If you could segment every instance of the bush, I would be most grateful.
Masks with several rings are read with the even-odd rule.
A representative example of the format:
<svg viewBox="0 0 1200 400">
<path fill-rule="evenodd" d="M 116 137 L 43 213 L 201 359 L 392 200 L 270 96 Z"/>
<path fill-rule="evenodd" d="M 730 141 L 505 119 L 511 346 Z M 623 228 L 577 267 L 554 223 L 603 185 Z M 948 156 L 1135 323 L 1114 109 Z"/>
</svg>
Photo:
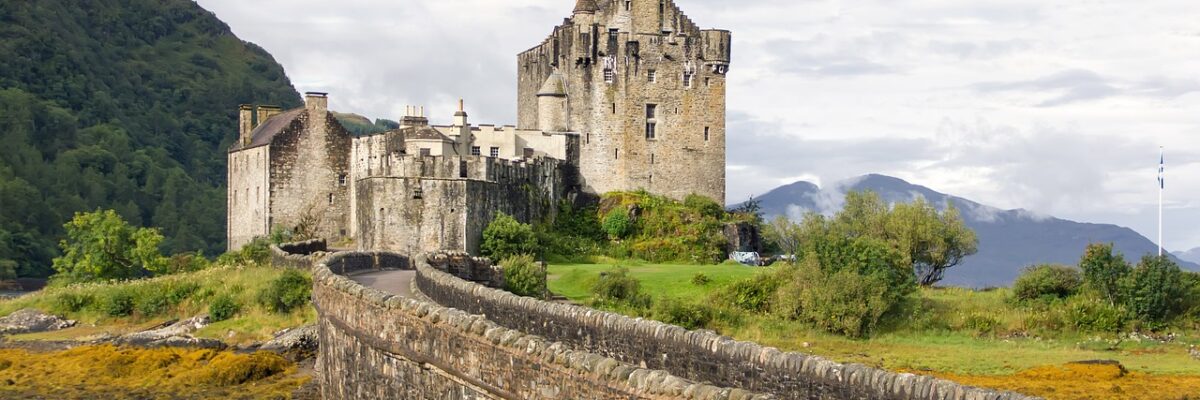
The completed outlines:
<svg viewBox="0 0 1200 400">
<path fill-rule="evenodd" d="M 1071 267 L 1059 265 L 1038 265 L 1026 268 L 1013 284 L 1013 295 L 1016 300 L 1021 301 L 1048 300 L 1063 299 L 1075 294 L 1083 284 L 1080 271 Z"/>
<path fill-rule="evenodd" d="M 270 242 L 264 238 L 257 238 L 236 251 L 230 252 L 223 254 L 217 258 L 216 264 L 229 266 L 238 265 L 266 265 L 270 260 Z"/>
<path fill-rule="evenodd" d="M 787 274 L 782 272 L 772 273 L 763 272 L 747 279 L 736 281 L 722 289 L 717 295 L 718 299 L 723 303 L 743 310 L 755 312 L 765 312 L 769 310 L 775 293 L 786 280 L 781 275 Z M 788 271 L 789 269 L 781 268 L 780 271 Z"/>
<path fill-rule="evenodd" d="M 848 269 L 843 269 L 832 273 L 823 270 L 815 263 L 806 263 L 797 269 L 797 276 L 777 291 L 773 308 L 786 318 L 806 321 L 823 330 L 856 338 L 869 336 L 885 314 L 899 306 L 905 298 L 890 296 L 888 278 L 882 273 L 864 274 Z"/>
<path fill-rule="evenodd" d="M 972 314 L 963 319 L 962 329 L 968 330 L 974 332 L 977 336 L 982 336 L 996 333 L 997 329 L 999 329 L 1001 324 L 999 320 L 991 316 L 982 314 Z"/>
<path fill-rule="evenodd" d="M 509 215 L 502 213 L 498 213 L 494 220 L 486 227 L 483 233 L 483 241 L 481 248 L 483 255 L 490 257 L 494 260 L 500 260 L 517 255 L 528 254 L 538 254 L 538 245 L 536 237 L 530 225 L 521 223 Z"/>
<path fill-rule="evenodd" d="M 1128 311 L 1139 320 L 1153 324 L 1164 322 L 1169 318 L 1179 313 L 1183 302 L 1184 291 L 1182 273 L 1178 266 L 1166 256 L 1145 256 L 1131 273 L 1122 280 L 1123 295 Z"/>
<path fill-rule="evenodd" d="M 119 287 L 113 287 L 108 290 L 103 292 L 99 297 L 96 305 L 100 311 L 109 316 L 118 317 L 127 316 L 131 315 L 134 309 L 134 304 L 135 296 L 131 289 Z"/>
<path fill-rule="evenodd" d="M 216 322 L 223 321 L 231 318 L 241 310 L 241 304 L 229 294 L 220 295 L 213 299 L 209 306 L 209 314 L 211 321 Z"/>
<path fill-rule="evenodd" d="M 60 281 L 71 282 L 83 282 L 132 279 L 145 275 L 146 271 L 161 273 L 167 268 L 167 260 L 157 248 L 164 239 L 157 229 L 135 227 L 130 225 L 114 210 L 97 211 L 87 213 L 76 213 L 72 219 L 63 226 L 67 237 L 59 243 L 63 255 L 53 260 L 53 267 L 60 276 Z"/>
<path fill-rule="evenodd" d="M 713 200 L 705 196 L 694 194 L 690 194 L 684 198 L 684 206 L 689 209 L 696 211 L 703 216 L 720 219 L 720 218 L 724 217 L 725 211 L 723 207 Z"/>
<path fill-rule="evenodd" d="M 623 239 L 628 235 L 631 229 L 631 222 L 629 216 L 626 211 L 619 209 L 614 209 L 607 214 L 603 222 L 603 228 L 610 238 L 615 239 Z"/>
<path fill-rule="evenodd" d="M 183 253 L 174 255 L 167 260 L 167 269 L 160 274 L 173 274 L 200 271 L 209 267 L 210 263 L 201 253 Z"/>
<path fill-rule="evenodd" d="M 200 289 L 201 285 L 198 283 L 190 281 L 173 281 L 166 284 L 165 292 L 168 299 L 171 304 L 177 305 L 193 295 Z"/>
<path fill-rule="evenodd" d="M 601 274 L 591 286 L 591 291 L 595 302 L 600 305 L 626 307 L 637 310 L 642 310 L 648 308 L 652 302 L 649 295 L 642 293 L 639 281 L 629 276 L 626 268 L 618 267 Z"/>
<path fill-rule="evenodd" d="M 545 269 L 535 263 L 533 257 L 528 255 L 522 255 L 507 258 L 500 262 L 504 272 L 505 286 L 508 291 L 518 295 L 537 298 L 543 298 L 546 292 L 546 283 L 547 277 Z"/>
<path fill-rule="evenodd" d="M 150 286 L 152 287 L 141 287 L 137 295 L 134 300 L 134 306 L 137 312 L 143 316 L 154 316 L 162 314 L 173 305 L 170 299 L 170 293 L 164 290 L 158 290 L 158 287 Z"/>
<path fill-rule="evenodd" d="M 698 286 L 704 286 L 711 282 L 711 279 L 704 273 L 700 272 L 695 274 L 691 279 L 691 284 Z"/>
<path fill-rule="evenodd" d="M 1130 273 L 1132 268 L 1120 253 L 1113 253 L 1113 244 L 1089 244 L 1078 265 L 1083 272 L 1083 277 L 1088 287 L 1095 291 L 1111 304 L 1116 305 L 1120 300 L 1120 282 Z"/>
<path fill-rule="evenodd" d="M 299 271 L 290 269 L 284 271 L 281 276 L 273 280 L 258 293 L 257 302 L 268 310 L 277 313 L 285 313 L 310 302 L 312 283 L 311 279 Z"/>
<path fill-rule="evenodd" d="M 52 306 L 55 313 L 67 313 L 80 311 L 92 305 L 95 300 L 93 295 L 84 293 L 68 292 L 62 292 L 54 296 Z"/>
<path fill-rule="evenodd" d="M 689 329 L 696 329 L 705 327 L 713 318 L 715 313 L 710 306 L 703 304 L 686 302 L 682 300 L 673 298 L 667 298 L 656 302 L 652 311 L 653 318 L 659 321 L 680 326 Z"/>
<path fill-rule="evenodd" d="M 1077 296 L 1069 301 L 1065 308 L 1064 315 L 1067 324 L 1080 332 L 1102 332 L 1113 333 L 1121 331 L 1128 321 L 1128 312 L 1121 306 L 1111 304 L 1106 300 L 1090 296 Z"/>
</svg>

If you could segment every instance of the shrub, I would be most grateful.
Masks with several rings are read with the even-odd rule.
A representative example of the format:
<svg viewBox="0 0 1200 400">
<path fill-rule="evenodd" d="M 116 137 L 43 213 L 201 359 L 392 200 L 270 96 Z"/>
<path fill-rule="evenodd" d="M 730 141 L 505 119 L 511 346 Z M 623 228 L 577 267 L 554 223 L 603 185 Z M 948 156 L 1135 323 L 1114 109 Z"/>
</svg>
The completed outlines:
<svg viewBox="0 0 1200 400">
<path fill-rule="evenodd" d="M 673 298 L 667 298 L 656 302 L 652 311 L 653 318 L 659 321 L 680 326 L 689 329 L 696 329 L 705 327 L 713 318 L 715 313 L 710 306 L 703 304 L 686 302 L 682 300 Z"/>
<path fill-rule="evenodd" d="M 591 286 L 594 301 L 599 305 L 622 306 L 639 310 L 648 308 L 652 302 L 649 295 L 642 293 L 640 282 L 629 276 L 626 268 L 618 267 L 601 274 Z"/>
<path fill-rule="evenodd" d="M 174 255 L 169 258 L 167 262 L 167 269 L 161 274 L 173 274 L 199 271 L 209 267 L 210 263 L 200 252 L 195 253 L 183 253 Z"/>
<path fill-rule="evenodd" d="M 707 275 L 702 272 L 698 272 L 691 279 L 691 284 L 698 286 L 704 286 L 711 282 L 711 279 Z"/>
<path fill-rule="evenodd" d="M 290 269 L 284 271 L 281 276 L 268 283 L 258 294 L 257 302 L 269 311 L 279 313 L 285 313 L 310 302 L 312 283 L 311 279 L 299 271 Z"/>
<path fill-rule="evenodd" d="M 1100 294 L 1103 298 L 1113 305 L 1117 304 L 1120 300 L 1120 281 L 1130 273 L 1132 268 L 1120 253 L 1113 253 L 1113 244 L 1089 244 L 1078 265 L 1083 272 L 1083 277 L 1088 287 Z"/>
<path fill-rule="evenodd" d="M 538 244 L 531 225 L 521 223 L 509 215 L 502 213 L 498 213 L 494 220 L 486 227 L 483 233 L 483 241 L 481 248 L 483 255 L 491 257 L 495 261 L 518 255 L 527 254 L 538 254 Z"/>
<path fill-rule="evenodd" d="M 130 225 L 114 210 L 97 211 L 87 213 L 76 213 L 72 220 L 63 225 L 67 238 L 61 241 L 62 256 L 54 259 L 53 266 L 62 281 L 81 282 L 130 279 L 145 275 L 145 271 L 160 273 L 166 269 L 167 259 L 163 257 L 158 248 L 164 238 L 157 229 L 135 227 Z"/>
<path fill-rule="evenodd" d="M 717 296 L 722 303 L 744 310 L 756 312 L 765 312 L 769 310 L 775 293 L 786 280 L 780 278 L 786 273 L 768 273 L 764 272 L 747 279 L 736 281 L 722 289 Z M 786 270 L 781 267 L 781 271 Z"/>
<path fill-rule="evenodd" d="M 99 297 L 96 305 L 100 311 L 109 316 L 118 317 L 131 315 L 134 309 L 134 303 L 135 297 L 133 291 L 127 288 L 117 287 L 113 287 L 103 292 Z"/>
<path fill-rule="evenodd" d="M 814 263 L 806 263 L 797 269 L 797 276 L 777 291 L 775 310 L 786 318 L 806 321 L 823 330 L 856 338 L 869 336 L 883 316 L 900 305 L 903 298 L 889 296 L 889 288 L 886 276 L 880 273 L 864 274 L 848 269 L 843 269 L 832 273 L 823 270 Z"/>
<path fill-rule="evenodd" d="M 264 265 L 268 263 L 270 259 L 270 242 L 264 238 L 257 238 L 236 251 L 230 252 L 223 254 L 216 259 L 216 264 L 221 265 L 246 265 L 250 264 L 257 265 Z"/>
<path fill-rule="evenodd" d="M 1059 265 L 1039 265 L 1026 268 L 1013 284 L 1013 297 L 1019 301 L 1050 300 L 1066 298 L 1076 293 L 1082 285 L 1082 278 L 1079 271 L 1071 267 Z"/>
<path fill-rule="evenodd" d="M 629 233 L 631 229 L 631 222 L 629 216 L 626 211 L 619 209 L 614 209 L 609 212 L 604 219 L 603 224 L 603 228 L 610 238 L 615 239 L 621 239 L 626 237 Z"/>
<path fill-rule="evenodd" d="M 174 281 L 166 284 L 165 291 L 170 303 L 176 305 L 181 303 L 188 298 L 197 293 L 201 286 L 200 284 L 192 281 Z"/>
<path fill-rule="evenodd" d="M 1178 266 L 1166 256 L 1145 256 L 1131 273 L 1122 280 L 1123 296 L 1126 300 L 1126 306 L 1129 312 L 1140 321 L 1151 323 L 1159 323 L 1178 313 L 1183 303 L 1181 299 L 1184 294 L 1183 280 L 1181 271 Z"/>
<path fill-rule="evenodd" d="M 168 308 L 172 306 L 170 293 L 164 290 L 159 290 L 158 284 L 149 287 L 143 286 L 138 290 L 138 294 L 134 300 L 134 307 L 139 314 L 143 316 L 155 316 L 164 313 Z"/>
<path fill-rule="evenodd" d="M 1068 302 L 1065 308 L 1064 317 L 1067 323 L 1079 332 L 1120 332 L 1128 321 L 1128 313 L 1122 306 L 1110 304 L 1107 300 L 1090 296 L 1077 296 Z"/>
<path fill-rule="evenodd" d="M 214 322 L 223 321 L 229 319 L 235 315 L 241 310 L 241 306 L 238 301 L 228 294 L 222 294 L 213 299 L 209 306 L 209 313 L 210 319 Z"/>
<path fill-rule="evenodd" d="M 53 299 L 52 307 L 56 313 L 78 312 L 92 305 L 95 300 L 94 296 L 90 294 L 73 292 L 60 292 Z"/>
<path fill-rule="evenodd" d="M 543 298 L 546 291 L 546 281 L 547 277 L 545 269 L 535 262 L 532 256 L 526 255 L 508 257 L 499 263 L 503 268 L 506 289 L 516 295 L 538 298 Z"/>
<path fill-rule="evenodd" d="M 1001 324 L 999 320 L 989 315 L 981 314 L 972 314 L 963 319 L 962 328 L 973 332 L 979 336 L 994 334 Z"/>
<path fill-rule="evenodd" d="M 705 196 L 695 194 L 691 194 L 685 197 L 684 202 L 685 207 L 698 213 L 703 216 L 720 219 L 724 216 L 725 212 L 724 208 L 712 199 Z"/>
</svg>

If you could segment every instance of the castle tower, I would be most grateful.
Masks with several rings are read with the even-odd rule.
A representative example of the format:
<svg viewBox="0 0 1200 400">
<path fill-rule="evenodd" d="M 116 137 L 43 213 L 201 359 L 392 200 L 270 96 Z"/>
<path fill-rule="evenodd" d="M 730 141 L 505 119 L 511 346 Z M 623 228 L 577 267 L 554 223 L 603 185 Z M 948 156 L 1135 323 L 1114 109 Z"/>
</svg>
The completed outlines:
<svg viewBox="0 0 1200 400">
<path fill-rule="evenodd" d="M 725 30 L 701 30 L 670 0 L 577 0 L 572 17 L 564 22 L 540 45 L 518 55 L 518 128 L 547 130 L 545 126 L 562 127 L 580 136 L 579 168 L 584 190 L 593 193 L 642 189 L 679 199 L 695 192 L 725 203 L 725 79 L 730 61 L 731 33 Z M 565 110 L 565 119 L 559 122 L 556 115 L 558 110 Z M 556 95 L 557 82 L 561 82 L 564 94 Z"/>
<path fill-rule="evenodd" d="M 547 79 L 537 94 L 538 108 L 538 130 L 545 132 L 563 132 L 568 131 L 567 125 L 568 113 L 567 107 L 568 95 L 562 75 L 555 70 Z"/>
</svg>

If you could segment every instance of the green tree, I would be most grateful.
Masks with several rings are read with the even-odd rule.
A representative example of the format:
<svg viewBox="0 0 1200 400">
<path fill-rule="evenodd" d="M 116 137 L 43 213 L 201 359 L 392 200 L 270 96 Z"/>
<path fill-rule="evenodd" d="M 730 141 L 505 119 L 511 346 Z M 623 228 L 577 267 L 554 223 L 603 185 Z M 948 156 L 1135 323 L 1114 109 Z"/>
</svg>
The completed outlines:
<svg viewBox="0 0 1200 400">
<path fill-rule="evenodd" d="M 517 255 L 532 254 L 538 254 L 538 245 L 536 237 L 531 226 L 520 222 L 501 211 L 486 228 L 483 233 L 483 241 L 481 248 L 483 255 L 490 257 L 494 260 L 500 260 Z"/>
<path fill-rule="evenodd" d="M 802 240 L 800 227 L 784 216 L 778 216 L 766 225 L 764 232 L 764 237 L 767 241 L 775 246 L 785 255 L 796 255 L 800 250 L 801 239 Z"/>
<path fill-rule="evenodd" d="M 1083 272 L 1084 280 L 1088 287 L 1095 291 L 1112 306 L 1120 303 L 1120 281 L 1131 273 L 1132 268 L 1121 253 L 1114 253 L 1112 243 L 1106 244 L 1095 243 L 1088 245 L 1079 263 L 1079 267 Z"/>
<path fill-rule="evenodd" d="M 168 261 L 157 248 L 164 238 L 156 229 L 132 227 L 113 210 L 98 211 L 88 213 L 77 213 L 71 221 L 64 225 L 68 238 L 59 243 L 64 255 L 53 260 L 53 268 L 67 281 L 88 281 L 118 279 L 128 279 L 143 275 L 145 271 L 157 273 L 166 272 Z"/>
<path fill-rule="evenodd" d="M 1182 273 L 1178 265 L 1166 256 L 1156 256 L 1146 255 L 1127 277 L 1123 278 L 1123 285 L 1128 310 L 1141 321 L 1153 323 L 1161 323 L 1177 313 L 1183 302 L 1184 290 Z"/>
<path fill-rule="evenodd" d="M 1078 270 L 1071 267 L 1060 265 L 1039 265 L 1026 268 L 1013 284 L 1013 294 L 1016 299 L 1021 301 L 1063 299 L 1074 295 L 1082 285 L 1083 281 Z"/>
<path fill-rule="evenodd" d="M 948 203 L 945 210 L 939 213 L 937 209 L 921 197 L 914 202 L 896 204 L 886 218 L 885 236 L 904 257 L 905 263 L 911 264 L 920 285 L 929 286 L 943 279 L 946 270 L 959 264 L 966 257 L 976 252 L 978 243 L 975 233 L 966 226 L 959 213 L 953 205 Z"/>
</svg>

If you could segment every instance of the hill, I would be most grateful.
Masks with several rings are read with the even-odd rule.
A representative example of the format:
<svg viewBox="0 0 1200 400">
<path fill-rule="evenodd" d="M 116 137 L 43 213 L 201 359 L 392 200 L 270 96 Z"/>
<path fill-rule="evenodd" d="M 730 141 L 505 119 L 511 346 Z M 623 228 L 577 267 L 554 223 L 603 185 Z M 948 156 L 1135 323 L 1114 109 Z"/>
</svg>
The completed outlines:
<svg viewBox="0 0 1200 400">
<path fill-rule="evenodd" d="M 947 272 L 944 284 L 975 287 L 1002 286 L 1010 284 L 1025 266 L 1040 263 L 1059 263 L 1073 265 L 1077 263 L 1086 245 L 1093 242 L 1110 242 L 1131 261 L 1135 261 L 1145 254 L 1157 252 L 1157 245 L 1131 229 L 1109 224 L 1082 223 L 1040 215 L 1022 209 L 1004 210 L 991 207 L 966 199 L 946 194 L 896 178 L 880 175 L 869 175 L 837 183 L 825 189 L 803 181 L 779 187 L 757 198 L 766 216 L 786 215 L 796 217 L 807 211 L 831 213 L 840 209 L 845 192 L 871 190 L 878 193 L 888 202 L 906 202 L 922 197 L 936 205 L 953 204 L 962 214 L 967 225 L 975 231 L 979 240 L 979 252 Z M 1177 259 L 1185 269 L 1200 270 L 1198 265 Z"/>
<path fill-rule="evenodd" d="M 1172 254 L 1181 259 L 1192 263 L 1196 263 L 1200 264 L 1200 247 L 1186 251 L 1176 252 Z"/>
<path fill-rule="evenodd" d="M 225 222 L 225 151 L 236 136 L 236 111 L 239 103 L 271 103 L 286 107 L 300 106 L 302 100 L 279 65 L 266 51 L 233 35 L 228 26 L 190 0 L 144 0 L 80 2 L 61 0 L 29 1 L 1 0 L 0 9 L 0 107 L 0 205 L 0 264 L 16 267 L 22 276 L 46 275 L 64 224 L 77 211 L 112 208 L 137 225 L 164 227 L 164 251 L 171 253 L 200 250 L 212 255 L 224 250 Z"/>
</svg>

